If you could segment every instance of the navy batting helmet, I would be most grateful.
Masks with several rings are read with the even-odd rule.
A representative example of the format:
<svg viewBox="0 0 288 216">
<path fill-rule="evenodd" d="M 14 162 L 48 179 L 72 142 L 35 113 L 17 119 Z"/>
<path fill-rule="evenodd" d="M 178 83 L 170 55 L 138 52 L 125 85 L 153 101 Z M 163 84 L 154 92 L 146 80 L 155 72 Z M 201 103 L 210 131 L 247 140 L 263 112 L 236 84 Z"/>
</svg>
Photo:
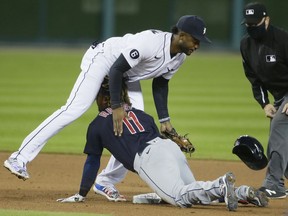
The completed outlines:
<svg viewBox="0 0 288 216">
<path fill-rule="evenodd" d="M 259 141 L 255 138 L 247 135 L 242 135 L 235 141 L 234 146 L 232 152 L 238 156 L 248 167 L 254 170 L 260 170 L 266 167 L 268 162 L 267 157 L 265 156 L 263 147 Z"/>
</svg>

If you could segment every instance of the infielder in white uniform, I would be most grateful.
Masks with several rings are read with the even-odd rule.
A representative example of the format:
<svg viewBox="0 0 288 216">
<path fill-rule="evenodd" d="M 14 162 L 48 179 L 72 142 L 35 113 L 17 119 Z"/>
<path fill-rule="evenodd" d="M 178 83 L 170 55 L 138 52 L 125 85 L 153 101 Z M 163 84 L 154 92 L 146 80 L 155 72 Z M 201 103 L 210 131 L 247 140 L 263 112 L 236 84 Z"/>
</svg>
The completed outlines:
<svg viewBox="0 0 288 216">
<path fill-rule="evenodd" d="M 111 92 L 111 103 L 113 111 L 114 127 L 114 133 L 121 136 L 122 132 L 122 120 L 124 116 L 124 111 L 119 100 L 119 92 L 122 82 L 118 82 L 124 76 L 128 84 L 129 94 L 134 107 L 144 110 L 143 99 L 139 81 L 146 79 L 153 79 L 153 95 L 160 123 L 160 131 L 172 130 L 173 126 L 171 125 L 167 106 L 168 88 L 168 82 L 183 63 L 187 55 L 191 55 L 195 50 L 199 48 L 200 42 L 211 42 L 206 36 L 206 28 L 203 20 L 199 17 L 191 15 L 187 15 L 180 18 L 175 27 L 173 27 L 172 32 L 164 32 L 157 30 L 148 30 L 135 34 L 127 34 L 122 37 L 113 37 L 101 43 L 96 43 L 92 44 L 83 57 L 81 64 L 81 72 L 77 80 L 65 105 L 52 114 L 24 139 L 18 151 L 14 152 L 4 163 L 5 167 L 21 179 L 25 180 L 30 177 L 26 169 L 27 163 L 32 161 L 36 157 L 48 140 L 56 134 L 62 129 L 80 117 L 91 105 L 95 99 L 101 84 L 105 75 L 111 76 L 110 84 Z M 105 184 L 112 187 L 117 182 L 124 178 L 127 171 L 121 164 L 112 157 L 108 164 L 107 168 L 101 174 L 98 181 L 105 186 L 99 189 L 106 194 L 110 193 Z"/>
</svg>

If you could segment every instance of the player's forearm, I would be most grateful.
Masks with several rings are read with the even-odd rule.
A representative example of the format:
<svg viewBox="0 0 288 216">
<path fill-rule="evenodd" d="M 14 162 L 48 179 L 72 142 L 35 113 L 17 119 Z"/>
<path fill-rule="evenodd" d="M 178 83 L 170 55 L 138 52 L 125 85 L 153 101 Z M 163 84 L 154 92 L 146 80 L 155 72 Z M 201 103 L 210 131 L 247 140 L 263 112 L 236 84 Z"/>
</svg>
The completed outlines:
<svg viewBox="0 0 288 216">
<path fill-rule="evenodd" d="M 121 54 L 119 57 L 112 66 L 109 73 L 109 86 L 111 101 L 111 108 L 114 109 L 119 108 L 121 105 L 121 93 L 122 85 L 123 73 L 124 73 L 131 68 L 130 66 L 123 55 Z"/>
<path fill-rule="evenodd" d="M 101 156 L 89 154 L 91 155 L 87 155 L 87 157 L 86 161 L 84 165 L 81 183 L 80 186 L 79 194 L 84 197 L 86 197 L 86 196 L 94 183 L 98 171 L 100 166 L 100 157 Z"/>
<path fill-rule="evenodd" d="M 162 122 L 169 121 L 170 119 L 168 111 L 168 82 L 170 81 L 162 77 L 158 77 L 153 79 L 152 87 L 153 93 L 154 101 L 158 116 L 160 122 Z"/>
<path fill-rule="evenodd" d="M 263 109 L 267 104 L 271 103 L 269 102 L 268 93 L 267 91 L 264 87 L 260 86 L 253 86 L 252 84 L 252 89 L 253 95 L 255 99 L 260 105 Z"/>
</svg>

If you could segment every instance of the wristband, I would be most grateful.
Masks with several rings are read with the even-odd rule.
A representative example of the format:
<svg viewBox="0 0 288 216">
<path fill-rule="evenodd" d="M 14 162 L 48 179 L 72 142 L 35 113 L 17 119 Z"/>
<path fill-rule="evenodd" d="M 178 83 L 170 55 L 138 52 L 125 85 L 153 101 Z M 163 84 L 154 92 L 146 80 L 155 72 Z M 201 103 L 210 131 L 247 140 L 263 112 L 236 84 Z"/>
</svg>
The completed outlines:
<svg viewBox="0 0 288 216">
<path fill-rule="evenodd" d="M 170 117 L 166 117 L 166 118 L 159 119 L 159 122 L 162 123 L 169 121 L 170 121 Z"/>
</svg>

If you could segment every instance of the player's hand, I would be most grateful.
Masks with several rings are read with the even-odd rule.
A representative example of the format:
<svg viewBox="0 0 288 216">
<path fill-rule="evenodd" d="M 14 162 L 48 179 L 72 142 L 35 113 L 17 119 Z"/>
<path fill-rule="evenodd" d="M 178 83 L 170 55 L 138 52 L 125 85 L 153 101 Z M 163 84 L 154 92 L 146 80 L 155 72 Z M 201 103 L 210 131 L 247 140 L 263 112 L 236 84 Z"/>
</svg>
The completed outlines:
<svg viewBox="0 0 288 216">
<path fill-rule="evenodd" d="M 61 198 L 56 200 L 57 202 L 68 203 L 84 202 L 85 201 L 85 197 L 84 197 L 77 193 L 77 194 L 74 195 L 67 198 Z"/>
<path fill-rule="evenodd" d="M 274 117 L 277 110 L 275 108 L 272 104 L 267 104 L 264 108 L 264 110 L 266 117 L 271 118 L 273 118 Z"/>
<path fill-rule="evenodd" d="M 282 111 L 282 113 L 286 113 L 284 114 L 288 115 L 288 103 L 286 103 L 283 108 Z"/>
<path fill-rule="evenodd" d="M 123 132 L 123 119 L 127 117 L 127 113 L 124 111 L 123 107 L 118 107 L 120 108 L 113 109 L 112 113 L 113 117 L 113 128 L 115 136 L 121 136 Z"/>
<path fill-rule="evenodd" d="M 173 127 L 171 123 L 169 122 L 171 121 L 167 121 L 160 124 L 160 132 L 165 132 L 165 131 L 169 132 L 172 131 Z"/>
</svg>

